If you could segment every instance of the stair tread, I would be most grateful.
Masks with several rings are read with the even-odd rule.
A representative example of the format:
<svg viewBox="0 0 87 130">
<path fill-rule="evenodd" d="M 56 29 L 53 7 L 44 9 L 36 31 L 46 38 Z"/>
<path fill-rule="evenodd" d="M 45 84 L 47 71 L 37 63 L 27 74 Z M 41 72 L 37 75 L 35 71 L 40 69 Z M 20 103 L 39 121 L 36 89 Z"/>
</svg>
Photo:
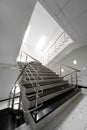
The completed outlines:
<svg viewBox="0 0 87 130">
<path fill-rule="evenodd" d="M 58 85 L 51 87 L 53 88 L 43 89 L 43 93 L 47 92 L 46 91 L 54 89 L 55 91 L 56 88 L 61 89 L 65 88 L 66 86 L 70 86 L 68 84 L 64 84 L 59 86 Z M 35 94 L 35 91 L 31 92 L 26 92 L 27 97 L 29 95 Z M 41 91 L 40 89 L 39 91 Z"/>
<path fill-rule="evenodd" d="M 45 90 L 42 91 L 44 92 L 38 95 L 41 97 L 46 96 L 50 94 L 56 93 L 56 92 L 64 90 L 70 87 L 73 87 L 68 85 L 66 86 L 60 87 L 56 87 Z M 35 100 L 36 98 L 36 96 L 35 95 L 30 97 L 28 96 L 30 95 L 26 94 L 28 99 L 29 99 L 29 101 Z"/>
<path fill-rule="evenodd" d="M 43 82 L 47 83 L 45 82 L 51 82 L 49 83 L 56 81 L 62 81 L 60 82 L 64 81 L 59 78 L 55 78 L 57 79 L 47 79 L 43 80 L 45 79 L 41 80 L 38 80 L 38 84 L 41 83 L 45 83 Z M 24 84 L 31 84 L 31 82 L 29 81 L 23 81 Z M 32 83 L 36 83 L 34 79 L 32 82 Z"/>
<path fill-rule="evenodd" d="M 42 87 L 49 87 L 47 86 L 51 87 L 54 86 L 52 87 L 56 86 L 60 86 L 65 84 L 65 85 L 69 83 L 67 81 L 63 81 L 61 84 L 61 82 L 49 84 L 45 85 L 42 85 L 38 84 Z M 33 86 L 29 86 L 27 83 L 24 87 L 27 89 L 33 88 L 31 87 Z"/>
<path fill-rule="evenodd" d="M 60 95 L 53 98 L 48 101 L 44 102 L 42 107 L 38 109 L 37 117 L 35 120 L 35 116 L 34 112 L 31 112 L 32 117 L 33 117 L 35 122 L 37 123 L 38 122 L 45 117 L 50 113 L 66 102 L 69 100 L 79 92 L 80 92 L 80 89 L 77 89 L 75 88 L 65 93 Z"/>
</svg>

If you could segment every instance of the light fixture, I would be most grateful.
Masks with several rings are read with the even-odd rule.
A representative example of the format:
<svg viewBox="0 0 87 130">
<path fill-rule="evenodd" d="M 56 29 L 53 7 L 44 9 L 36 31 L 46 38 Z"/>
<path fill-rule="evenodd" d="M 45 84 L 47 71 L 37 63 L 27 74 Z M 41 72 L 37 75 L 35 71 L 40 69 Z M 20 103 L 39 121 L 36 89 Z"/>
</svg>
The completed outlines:
<svg viewBox="0 0 87 130">
<path fill-rule="evenodd" d="M 26 43 L 28 39 L 31 28 L 31 26 L 29 25 L 24 35 L 23 42 L 24 43 Z"/>
<path fill-rule="evenodd" d="M 85 66 L 84 65 L 83 70 L 87 70 L 87 66 Z"/>
<path fill-rule="evenodd" d="M 73 60 L 73 64 L 77 64 L 77 60 Z"/>
<path fill-rule="evenodd" d="M 62 67 L 61 70 L 62 74 L 64 71 L 64 69 Z"/>
<path fill-rule="evenodd" d="M 41 50 L 44 46 L 47 40 L 47 37 L 44 35 L 42 35 L 37 44 L 36 48 L 37 48 Z"/>
</svg>

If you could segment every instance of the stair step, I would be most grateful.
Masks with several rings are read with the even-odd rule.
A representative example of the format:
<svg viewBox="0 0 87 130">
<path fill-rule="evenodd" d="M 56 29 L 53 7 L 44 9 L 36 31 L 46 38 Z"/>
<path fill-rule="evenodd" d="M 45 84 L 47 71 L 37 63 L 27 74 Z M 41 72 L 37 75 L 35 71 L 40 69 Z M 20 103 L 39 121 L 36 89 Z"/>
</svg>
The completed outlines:
<svg viewBox="0 0 87 130">
<path fill-rule="evenodd" d="M 30 75 L 30 79 L 33 80 L 34 80 L 34 78 L 38 80 L 45 79 L 54 79 L 59 78 L 59 77 L 55 75 L 56 76 L 33 76 L 35 77 L 31 76 Z M 29 80 L 28 76 L 23 76 L 22 79 L 26 78 L 25 79 L 25 80 Z"/>
<path fill-rule="evenodd" d="M 38 112 L 36 115 L 34 111 L 32 112 L 31 113 L 32 116 L 35 122 L 37 123 L 49 114 L 62 105 L 73 97 L 81 91 L 80 89 L 73 88 L 73 89 L 67 92 L 53 98 L 43 103 L 43 106 L 37 110 Z"/>
<path fill-rule="evenodd" d="M 62 86 L 58 87 L 59 86 L 56 87 L 44 90 L 43 89 L 43 93 L 39 94 L 40 97 L 43 97 L 53 93 L 55 93 L 59 91 L 61 91 L 68 88 L 72 88 L 74 87 L 68 85 L 66 86 L 60 87 Z M 35 100 L 36 99 L 35 92 L 30 93 L 32 94 L 28 93 L 26 94 L 28 99 L 29 99 L 29 101 Z M 41 92 L 40 90 L 39 92 Z M 34 94 L 34 95 L 33 96 L 33 94 Z"/>
<path fill-rule="evenodd" d="M 58 76 L 60 76 L 55 74 L 56 73 L 52 73 L 44 72 L 46 73 L 40 72 L 39 71 L 39 75 L 42 76 L 56 76 L 54 75 Z M 36 73 L 34 71 L 33 76 L 36 76 L 38 74 Z M 27 76 L 27 74 L 25 73 L 22 74 Z M 28 73 L 28 75 L 31 75 L 31 73 Z"/>
<path fill-rule="evenodd" d="M 41 87 L 43 90 L 46 89 L 53 88 L 57 86 L 60 87 L 68 85 L 68 82 L 65 81 L 64 83 L 56 83 L 48 85 L 41 86 Z M 28 87 L 26 87 L 26 93 L 29 93 L 34 92 L 33 86 L 32 88 Z"/>
<path fill-rule="evenodd" d="M 38 84 L 41 86 L 51 84 L 57 83 L 64 82 L 64 81 L 58 78 L 59 79 L 53 79 L 49 80 L 51 79 L 43 80 L 38 80 Z M 31 82 L 27 81 L 22 81 L 24 87 L 25 86 L 31 86 L 32 88 Z M 32 81 L 33 85 L 36 86 L 36 82 L 34 81 Z"/>
</svg>

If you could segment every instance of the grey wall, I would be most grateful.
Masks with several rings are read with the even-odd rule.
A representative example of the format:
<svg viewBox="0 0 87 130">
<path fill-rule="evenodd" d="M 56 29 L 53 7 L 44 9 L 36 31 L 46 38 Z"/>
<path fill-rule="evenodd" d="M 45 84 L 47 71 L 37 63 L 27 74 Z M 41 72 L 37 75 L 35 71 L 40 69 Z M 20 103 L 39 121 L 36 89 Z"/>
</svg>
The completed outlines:
<svg viewBox="0 0 87 130">
<path fill-rule="evenodd" d="M 12 86 L 12 85 L 15 81 L 17 78 L 19 72 L 17 70 L 13 70 L 5 68 L 0 68 L 0 100 L 7 98 L 8 98 L 10 90 L 11 90 Z"/>
<path fill-rule="evenodd" d="M 55 57 L 57 58 L 55 58 L 49 63 L 49 67 L 57 73 L 59 73 L 59 66 L 60 64 L 64 64 L 70 66 L 81 70 L 82 71 L 78 74 L 79 76 L 79 84 L 86 86 L 87 86 L 87 69 L 84 69 L 85 66 L 87 66 L 87 46 L 83 46 L 85 47 L 81 47 L 73 51 L 66 56 L 64 57 L 59 61 L 58 56 Z M 77 65 L 75 65 L 73 64 L 73 60 L 77 60 Z"/>
</svg>

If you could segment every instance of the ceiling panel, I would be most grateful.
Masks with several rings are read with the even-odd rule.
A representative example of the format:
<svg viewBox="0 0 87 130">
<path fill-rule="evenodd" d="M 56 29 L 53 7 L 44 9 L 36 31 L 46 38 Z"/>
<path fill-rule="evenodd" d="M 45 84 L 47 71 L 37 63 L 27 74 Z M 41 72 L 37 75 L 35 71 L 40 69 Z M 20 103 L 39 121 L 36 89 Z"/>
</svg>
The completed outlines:
<svg viewBox="0 0 87 130">
<path fill-rule="evenodd" d="M 71 0 L 55 0 L 61 9 L 62 8 L 67 4 L 65 3 L 67 3 Z"/>
<path fill-rule="evenodd" d="M 79 18 L 79 14 L 80 16 L 82 12 L 83 13 L 86 9 L 87 11 L 87 0 L 70 0 L 70 2 L 68 2 L 68 3 L 63 9 L 63 11 L 69 20 L 70 21 L 71 21 L 77 18 L 78 16 Z"/>
<path fill-rule="evenodd" d="M 72 22 L 72 24 L 74 27 L 76 31 L 76 35 L 79 36 L 79 40 L 82 42 L 86 42 L 87 40 L 87 11 L 83 13 L 79 18 Z"/>
<path fill-rule="evenodd" d="M 65 27 L 67 24 L 69 24 L 69 23 L 67 19 L 64 14 L 65 13 L 63 13 L 60 11 L 57 16 L 57 17 Z"/>
<path fill-rule="evenodd" d="M 76 32 L 74 28 L 71 24 L 68 24 L 65 28 L 65 29 L 68 34 L 73 40 L 74 42 L 79 43 L 79 38 L 76 34 Z"/>
<path fill-rule="evenodd" d="M 55 1 L 53 0 L 43 0 L 51 11 L 56 15 L 57 15 L 60 10 L 57 5 Z"/>
</svg>

